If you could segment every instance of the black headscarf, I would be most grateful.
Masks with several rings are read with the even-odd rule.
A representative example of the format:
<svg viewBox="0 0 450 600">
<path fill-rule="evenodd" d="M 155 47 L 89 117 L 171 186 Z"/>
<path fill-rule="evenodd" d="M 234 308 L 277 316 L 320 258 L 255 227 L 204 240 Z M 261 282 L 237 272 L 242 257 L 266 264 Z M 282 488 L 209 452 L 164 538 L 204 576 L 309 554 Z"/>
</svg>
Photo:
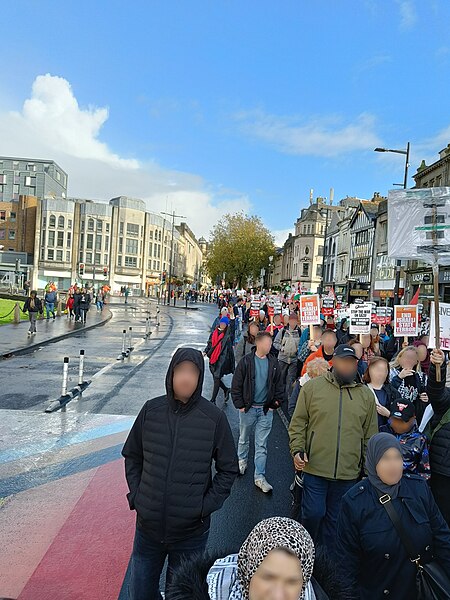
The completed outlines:
<svg viewBox="0 0 450 600">
<path fill-rule="evenodd" d="M 387 433 L 378 433 L 369 440 L 367 447 L 365 463 L 370 483 L 377 489 L 384 494 L 388 494 L 393 500 L 397 497 L 400 485 L 400 481 L 396 484 L 392 485 L 385 484 L 378 476 L 376 469 L 378 463 L 386 451 L 392 448 L 397 449 L 401 456 L 401 445 L 394 435 Z"/>
<path fill-rule="evenodd" d="M 188 347 L 182 347 L 177 350 L 173 356 L 167 371 L 166 378 L 166 391 L 168 400 L 172 407 L 173 408 L 178 408 L 177 402 L 175 399 L 173 389 L 173 373 L 176 366 L 182 362 L 186 361 L 190 361 L 198 368 L 199 374 L 198 383 L 197 387 L 188 403 L 191 404 L 197 401 L 201 397 L 204 377 L 204 359 L 202 353 L 198 350 Z"/>
</svg>

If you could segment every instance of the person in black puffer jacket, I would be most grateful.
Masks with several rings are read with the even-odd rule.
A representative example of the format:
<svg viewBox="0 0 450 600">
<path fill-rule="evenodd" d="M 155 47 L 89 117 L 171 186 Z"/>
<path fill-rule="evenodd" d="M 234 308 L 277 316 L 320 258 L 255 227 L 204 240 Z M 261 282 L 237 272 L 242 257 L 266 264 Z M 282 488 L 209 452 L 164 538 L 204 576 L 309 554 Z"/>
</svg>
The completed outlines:
<svg viewBox="0 0 450 600">
<path fill-rule="evenodd" d="M 125 458 L 125 469 L 129 490 L 128 498 L 130 509 L 137 511 L 137 523 L 130 569 L 129 600 L 156 600 L 160 598 L 159 581 L 165 559 L 168 555 L 167 586 L 170 582 L 173 570 L 181 559 L 205 548 L 210 525 L 210 515 L 220 508 L 229 495 L 238 471 L 237 457 L 232 433 L 225 414 L 201 396 L 204 374 L 204 360 L 201 352 L 191 348 L 179 348 L 174 355 L 166 375 L 166 395 L 149 400 L 141 410 L 126 440 L 122 453 Z M 216 473 L 212 479 L 211 468 L 214 460 Z"/>
<path fill-rule="evenodd" d="M 435 500 L 446 521 L 450 525 L 450 389 L 445 387 L 447 367 L 445 363 L 444 353 L 440 350 L 433 350 L 430 357 L 431 361 L 427 386 L 427 392 L 434 414 L 425 432 L 431 440 L 429 452 L 430 458 L 431 479 L 430 483 Z M 436 382 L 436 368 L 441 368 L 441 382 Z"/>
</svg>

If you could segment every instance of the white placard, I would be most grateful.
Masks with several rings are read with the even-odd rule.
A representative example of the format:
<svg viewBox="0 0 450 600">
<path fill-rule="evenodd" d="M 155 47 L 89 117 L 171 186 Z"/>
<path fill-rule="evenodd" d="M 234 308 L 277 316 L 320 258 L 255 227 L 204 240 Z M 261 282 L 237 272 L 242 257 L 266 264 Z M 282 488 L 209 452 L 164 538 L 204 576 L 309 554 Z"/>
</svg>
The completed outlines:
<svg viewBox="0 0 450 600">
<path fill-rule="evenodd" d="M 372 303 L 365 303 L 363 304 L 354 304 L 350 305 L 350 334 L 370 334 L 371 327 Z"/>
</svg>

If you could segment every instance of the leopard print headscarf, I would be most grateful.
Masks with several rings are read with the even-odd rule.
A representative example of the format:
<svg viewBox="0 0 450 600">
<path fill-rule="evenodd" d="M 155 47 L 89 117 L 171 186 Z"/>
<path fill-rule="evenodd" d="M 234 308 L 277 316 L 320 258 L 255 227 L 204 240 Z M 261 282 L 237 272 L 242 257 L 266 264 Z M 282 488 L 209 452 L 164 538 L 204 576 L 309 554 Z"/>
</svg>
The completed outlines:
<svg viewBox="0 0 450 600">
<path fill-rule="evenodd" d="M 303 578 L 303 586 L 298 600 L 303 600 L 305 596 L 305 591 L 312 576 L 315 554 L 314 544 L 309 534 L 303 526 L 296 521 L 283 517 L 274 517 L 262 521 L 256 525 L 247 538 L 241 548 L 238 557 L 238 576 L 232 588 L 229 598 L 231 600 L 249 600 L 250 581 L 262 562 L 271 551 L 280 548 L 284 548 L 295 554 L 300 560 Z"/>
</svg>

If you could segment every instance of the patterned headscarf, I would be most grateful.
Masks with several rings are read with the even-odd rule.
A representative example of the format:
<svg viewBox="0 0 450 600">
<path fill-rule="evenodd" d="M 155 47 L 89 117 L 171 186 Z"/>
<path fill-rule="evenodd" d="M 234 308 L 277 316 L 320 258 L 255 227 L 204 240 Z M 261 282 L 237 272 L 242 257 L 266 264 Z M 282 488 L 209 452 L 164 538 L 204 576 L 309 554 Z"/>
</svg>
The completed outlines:
<svg viewBox="0 0 450 600">
<path fill-rule="evenodd" d="M 295 554 L 300 561 L 303 579 L 303 584 L 299 600 L 303 600 L 305 596 L 305 591 L 312 575 L 314 563 L 315 551 L 313 542 L 309 534 L 303 526 L 294 520 L 283 517 L 274 517 L 262 521 L 256 525 L 247 538 L 241 548 L 238 557 L 238 576 L 232 588 L 229 598 L 231 600 L 249 600 L 250 581 L 263 561 L 272 550 L 283 548 Z"/>
</svg>

